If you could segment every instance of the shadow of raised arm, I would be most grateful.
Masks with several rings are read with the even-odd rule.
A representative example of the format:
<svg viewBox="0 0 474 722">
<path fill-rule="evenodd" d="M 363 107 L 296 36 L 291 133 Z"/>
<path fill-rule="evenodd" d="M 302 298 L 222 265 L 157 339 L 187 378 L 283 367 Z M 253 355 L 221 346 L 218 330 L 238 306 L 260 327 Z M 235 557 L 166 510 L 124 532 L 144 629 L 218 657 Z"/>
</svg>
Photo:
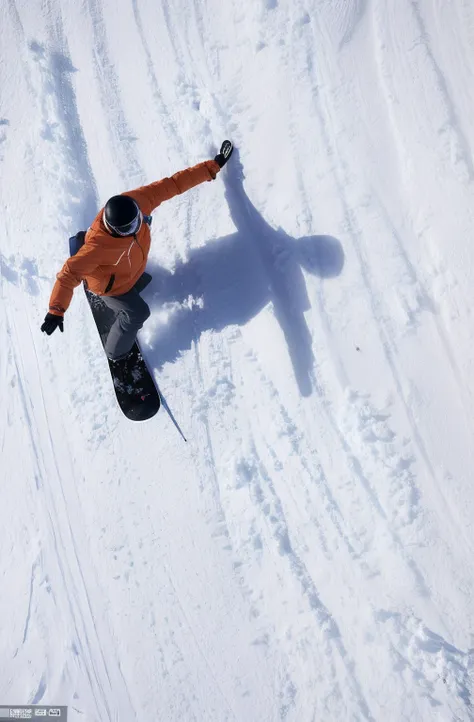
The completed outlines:
<svg viewBox="0 0 474 722">
<path fill-rule="evenodd" d="M 154 341 L 156 363 L 160 366 L 167 361 L 172 361 L 206 330 L 220 331 L 227 326 L 246 323 L 270 303 L 285 337 L 300 393 L 305 396 L 312 392 L 314 361 L 311 335 L 303 313 L 311 307 L 302 267 L 308 272 L 324 277 L 336 276 L 341 272 L 344 258 L 341 245 L 337 240 L 329 236 L 313 236 L 296 240 L 280 229 L 273 228 L 251 202 L 244 188 L 244 175 L 238 152 L 235 152 L 224 173 L 225 194 L 236 233 L 211 241 L 201 248 L 192 250 L 185 262 L 179 262 L 173 274 L 168 273 L 157 302 L 183 301 L 192 297 L 197 303 L 184 303 L 176 309 L 168 324 L 158 329 Z"/>
</svg>

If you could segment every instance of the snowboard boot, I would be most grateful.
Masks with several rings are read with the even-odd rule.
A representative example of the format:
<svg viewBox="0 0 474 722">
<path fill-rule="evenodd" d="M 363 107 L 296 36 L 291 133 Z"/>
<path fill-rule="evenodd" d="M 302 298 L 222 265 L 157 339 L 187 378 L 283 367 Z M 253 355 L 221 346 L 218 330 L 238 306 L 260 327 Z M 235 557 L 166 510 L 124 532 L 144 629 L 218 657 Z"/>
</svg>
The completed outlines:
<svg viewBox="0 0 474 722">
<path fill-rule="evenodd" d="M 117 364 L 122 364 L 131 356 L 133 352 L 133 347 L 130 351 L 114 359 L 115 358 L 108 357 L 109 362 L 112 367 L 115 368 Z"/>
<path fill-rule="evenodd" d="M 115 385 L 122 386 L 124 387 L 130 384 L 130 380 L 133 378 L 132 371 L 133 373 L 133 368 L 136 364 L 136 354 L 133 347 L 128 353 L 116 359 L 109 359 L 109 365 L 114 382 Z"/>
</svg>

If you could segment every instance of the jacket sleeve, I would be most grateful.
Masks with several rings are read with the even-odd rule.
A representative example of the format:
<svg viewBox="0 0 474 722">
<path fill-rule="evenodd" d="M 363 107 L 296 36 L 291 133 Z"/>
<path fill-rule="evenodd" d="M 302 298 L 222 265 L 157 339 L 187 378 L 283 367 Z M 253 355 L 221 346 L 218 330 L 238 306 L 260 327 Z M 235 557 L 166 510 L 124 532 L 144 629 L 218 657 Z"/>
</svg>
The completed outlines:
<svg viewBox="0 0 474 722">
<path fill-rule="evenodd" d="M 79 285 L 85 276 L 93 272 L 103 262 L 103 252 L 97 245 L 91 244 L 86 244 L 73 256 L 66 261 L 61 270 L 56 277 L 57 279 L 50 298 L 49 313 L 62 316 L 69 306 L 72 298 L 74 289 Z"/>
<path fill-rule="evenodd" d="M 213 160 L 209 160 L 176 173 L 172 176 L 139 188 L 125 193 L 136 200 L 145 216 L 149 214 L 163 202 L 172 198 L 177 195 L 181 194 L 206 181 L 210 181 L 215 179 L 220 169 L 219 165 Z"/>
</svg>

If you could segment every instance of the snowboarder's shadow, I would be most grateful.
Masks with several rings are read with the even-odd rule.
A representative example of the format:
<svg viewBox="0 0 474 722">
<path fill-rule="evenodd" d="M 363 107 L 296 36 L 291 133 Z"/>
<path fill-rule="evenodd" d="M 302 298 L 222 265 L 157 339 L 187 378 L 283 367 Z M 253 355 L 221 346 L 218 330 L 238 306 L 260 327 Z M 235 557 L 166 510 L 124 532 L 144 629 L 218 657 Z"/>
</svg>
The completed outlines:
<svg viewBox="0 0 474 722">
<path fill-rule="evenodd" d="M 268 225 L 246 195 L 243 185 L 243 170 L 236 151 L 224 174 L 225 192 L 232 219 L 237 229 L 233 234 L 210 242 L 203 247 L 191 251 L 186 261 L 178 263 L 173 273 L 149 263 L 148 268 L 155 278 L 150 288 L 152 313 L 167 303 L 180 303 L 167 324 L 158 327 L 150 340 L 151 348 L 147 355 L 151 362 L 159 368 L 165 363 L 174 360 L 207 330 L 221 331 L 226 326 L 244 324 L 271 303 L 286 340 L 299 390 L 304 397 L 312 392 L 314 359 L 311 334 L 303 314 L 311 307 L 302 268 L 323 278 L 335 277 L 341 273 L 344 263 L 344 254 L 339 240 L 327 235 L 304 237 L 297 240 L 289 236 L 281 229 L 275 229 Z"/>
</svg>

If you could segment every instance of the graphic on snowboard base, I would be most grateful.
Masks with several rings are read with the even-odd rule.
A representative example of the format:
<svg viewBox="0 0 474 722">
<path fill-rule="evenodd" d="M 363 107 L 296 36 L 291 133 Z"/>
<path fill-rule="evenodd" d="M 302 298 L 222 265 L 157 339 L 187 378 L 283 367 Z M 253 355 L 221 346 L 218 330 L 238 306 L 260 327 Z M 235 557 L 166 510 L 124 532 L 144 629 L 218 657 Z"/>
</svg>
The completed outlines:
<svg viewBox="0 0 474 722">
<path fill-rule="evenodd" d="M 108 361 L 117 401 L 122 411 L 127 418 L 133 421 L 142 421 L 152 418 L 158 411 L 160 407 L 160 396 L 150 372 L 142 355 L 138 342 L 136 342 L 126 359 L 119 361 Z M 99 333 L 103 347 L 112 326 L 116 319 L 115 313 L 102 301 L 101 297 L 89 292 L 84 284 L 85 293 Z M 69 239 L 70 255 L 74 255 L 84 243 L 85 232 L 81 231 Z"/>
</svg>

